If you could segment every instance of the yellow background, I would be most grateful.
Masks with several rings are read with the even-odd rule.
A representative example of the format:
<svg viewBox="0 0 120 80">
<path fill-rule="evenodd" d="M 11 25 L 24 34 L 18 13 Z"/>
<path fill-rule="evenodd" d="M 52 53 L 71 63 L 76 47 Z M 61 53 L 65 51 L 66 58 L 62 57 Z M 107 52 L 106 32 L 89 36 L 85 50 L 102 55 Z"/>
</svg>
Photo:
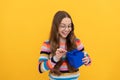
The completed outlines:
<svg viewBox="0 0 120 80">
<path fill-rule="evenodd" d="M 51 24 L 54 14 L 59 10 L 64 10 L 68 12 L 72 17 L 75 25 L 75 33 L 77 37 L 81 39 L 84 45 L 87 52 L 88 52 L 92 59 L 92 65 L 88 67 L 82 66 L 80 69 L 81 75 L 79 79 L 80 80 L 120 80 L 120 1 L 118 0 L 1 0 L 0 3 L 0 80 L 48 80 L 48 72 L 41 74 L 38 71 L 38 59 L 40 55 L 39 53 L 42 42 L 48 39 L 51 26 Z"/>
</svg>

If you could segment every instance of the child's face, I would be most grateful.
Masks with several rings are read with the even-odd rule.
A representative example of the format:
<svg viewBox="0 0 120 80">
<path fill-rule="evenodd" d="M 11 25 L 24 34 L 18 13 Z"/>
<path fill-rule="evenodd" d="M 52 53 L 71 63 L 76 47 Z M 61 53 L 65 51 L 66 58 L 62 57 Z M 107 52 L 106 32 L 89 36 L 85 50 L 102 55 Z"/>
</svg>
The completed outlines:
<svg viewBox="0 0 120 80">
<path fill-rule="evenodd" d="M 67 17 L 66 17 L 64 18 L 63 18 L 59 26 L 58 31 L 60 35 L 60 37 L 65 38 L 66 38 L 72 29 L 71 19 Z"/>
</svg>

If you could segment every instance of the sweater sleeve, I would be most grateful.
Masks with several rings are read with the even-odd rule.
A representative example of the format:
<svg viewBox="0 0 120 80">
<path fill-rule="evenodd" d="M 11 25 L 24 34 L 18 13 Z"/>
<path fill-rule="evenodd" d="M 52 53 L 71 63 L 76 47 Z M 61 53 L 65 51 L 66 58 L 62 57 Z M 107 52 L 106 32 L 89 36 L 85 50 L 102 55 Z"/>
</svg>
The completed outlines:
<svg viewBox="0 0 120 80">
<path fill-rule="evenodd" d="M 50 48 L 49 41 L 48 43 L 47 41 L 43 43 L 41 47 L 39 60 L 38 63 L 39 61 L 38 68 L 39 72 L 42 73 L 51 69 L 54 67 L 56 63 L 54 61 L 52 57 L 50 59 L 50 53 L 51 55 Z"/>
<path fill-rule="evenodd" d="M 84 47 L 80 40 L 77 38 L 76 38 L 75 42 L 76 40 L 77 49 L 81 51 L 84 51 Z"/>
<path fill-rule="evenodd" d="M 88 53 L 83 50 L 85 50 L 83 45 L 79 39 L 77 37 L 76 41 L 77 49 L 84 52 L 84 57 L 88 57 L 89 58 L 89 62 L 90 63 L 86 64 L 86 66 L 91 64 L 91 59 Z"/>
</svg>

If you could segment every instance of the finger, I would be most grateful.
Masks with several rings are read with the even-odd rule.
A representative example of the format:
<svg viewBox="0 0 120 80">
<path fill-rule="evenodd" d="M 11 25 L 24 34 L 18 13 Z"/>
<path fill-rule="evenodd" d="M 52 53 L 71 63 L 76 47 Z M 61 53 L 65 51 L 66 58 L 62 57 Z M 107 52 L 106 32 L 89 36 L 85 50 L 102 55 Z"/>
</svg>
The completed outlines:
<svg viewBox="0 0 120 80">
<path fill-rule="evenodd" d="M 61 52 L 57 51 L 56 50 L 56 54 L 59 54 Z"/>
<path fill-rule="evenodd" d="M 84 61 L 84 63 L 88 61 L 86 60 L 82 60 L 83 63 Z"/>
<path fill-rule="evenodd" d="M 61 50 L 59 48 L 55 51 L 59 51 L 60 53 Z"/>
<path fill-rule="evenodd" d="M 62 48 L 60 48 L 62 52 L 63 51 L 66 52 L 66 50 Z"/>
<path fill-rule="evenodd" d="M 88 58 L 85 57 L 81 60 L 86 60 Z"/>
<path fill-rule="evenodd" d="M 83 58 L 82 61 L 85 62 L 90 60 L 87 58 Z"/>
<path fill-rule="evenodd" d="M 87 62 L 83 63 L 86 65 L 89 63 Z"/>
<path fill-rule="evenodd" d="M 89 62 L 89 60 L 84 60 L 84 62 L 83 60 L 84 64 L 88 64 Z"/>
<path fill-rule="evenodd" d="M 59 48 L 59 51 L 62 53 L 66 53 L 67 51 L 65 49 L 61 48 Z"/>
</svg>

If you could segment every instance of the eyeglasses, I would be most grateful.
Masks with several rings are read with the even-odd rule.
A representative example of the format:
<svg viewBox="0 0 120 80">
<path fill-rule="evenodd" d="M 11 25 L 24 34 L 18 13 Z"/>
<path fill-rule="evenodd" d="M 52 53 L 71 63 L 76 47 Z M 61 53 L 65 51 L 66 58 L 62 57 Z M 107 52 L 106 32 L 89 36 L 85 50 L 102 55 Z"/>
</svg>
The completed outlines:
<svg viewBox="0 0 120 80">
<path fill-rule="evenodd" d="M 71 29 L 72 28 L 72 24 L 67 25 L 63 23 L 62 22 L 59 26 L 60 28 L 65 30 L 66 28 Z"/>
</svg>

